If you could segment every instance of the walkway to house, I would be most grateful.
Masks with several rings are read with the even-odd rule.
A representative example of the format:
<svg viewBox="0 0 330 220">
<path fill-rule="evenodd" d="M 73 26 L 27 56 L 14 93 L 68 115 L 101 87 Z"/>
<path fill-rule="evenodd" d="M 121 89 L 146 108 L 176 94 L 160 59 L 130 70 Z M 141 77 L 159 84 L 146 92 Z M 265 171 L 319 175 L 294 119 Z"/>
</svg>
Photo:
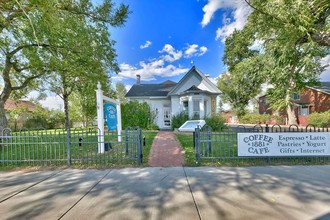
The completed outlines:
<svg viewBox="0 0 330 220">
<path fill-rule="evenodd" d="M 172 131 L 159 131 L 154 140 L 152 145 L 151 152 L 149 158 L 149 165 L 153 167 L 165 167 L 182 166 L 184 163 L 184 158 L 183 151 L 178 141 L 174 135 Z"/>
</svg>

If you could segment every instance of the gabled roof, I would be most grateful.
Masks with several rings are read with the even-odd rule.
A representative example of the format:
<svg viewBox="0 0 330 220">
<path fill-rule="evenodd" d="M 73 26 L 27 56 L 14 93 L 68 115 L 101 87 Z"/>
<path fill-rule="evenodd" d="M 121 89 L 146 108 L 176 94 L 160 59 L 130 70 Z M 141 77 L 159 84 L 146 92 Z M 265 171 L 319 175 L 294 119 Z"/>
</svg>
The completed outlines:
<svg viewBox="0 0 330 220">
<path fill-rule="evenodd" d="M 175 82 L 168 80 L 167 81 L 157 84 L 142 84 L 136 85 L 138 84 L 133 85 L 129 91 L 127 93 L 125 97 L 141 97 L 145 96 L 152 97 L 166 97 L 168 94 L 176 84 Z"/>
<path fill-rule="evenodd" d="M 182 92 L 181 94 L 196 93 L 200 93 L 211 94 L 209 95 L 215 94 L 209 91 L 200 89 L 194 85 L 192 86 L 188 89 Z"/>
<path fill-rule="evenodd" d="M 194 85 L 190 87 L 190 88 L 185 91 L 185 92 L 192 91 L 203 91 Z"/>
<path fill-rule="evenodd" d="M 170 95 L 177 95 L 178 91 L 182 93 L 198 91 L 207 93 L 213 95 L 217 95 L 221 93 L 219 89 L 203 74 L 194 66 L 193 66 L 183 78 L 178 83 L 168 80 L 158 84 L 134 84 L 131 88 L 127 93 L 125 97 L 166 97 Z M 191 76 L 197 76 L 198 80 L 203 86 L 191 84 L 185 84 Z M 185 89 L 182 92 L 182 85 L 184 84 Z M 187 86 L 191 86 L 188 89 Z"/>
<path fill-rule="evenodd" d="M 167 80 L 159 84 L 165 84 L 172 85 L 176 85 L 177 83 L 170 80 Z"/>
<path fill-rule="evenodd" d="M 330 95 L 330 82 L 321 82 L 321 85 L 319 86 L 311 86 L 307 88 L 313 89 L 326 94 Z"/>
<path fill-rule="evenodd" d="M 188 72 L 177 84 L 169 93 L 168 95 L 179 95 L 177 94 L 182 85 L 194 74 L 197 74 L 198 77 L 200 77 L 201 81 L 205 82 L 207 85 L 208 93 L 213 94 L 217 94 L 217 95 L 221 93 L 217 86 L 215 85 L 202 73 L 194 66 L 188 71 Z M 198 86 L 194 85 L 192 85 L 199 89 Z M 201 89 L 201 90 L 205 91 L 202 89 Z"/>
</svg>

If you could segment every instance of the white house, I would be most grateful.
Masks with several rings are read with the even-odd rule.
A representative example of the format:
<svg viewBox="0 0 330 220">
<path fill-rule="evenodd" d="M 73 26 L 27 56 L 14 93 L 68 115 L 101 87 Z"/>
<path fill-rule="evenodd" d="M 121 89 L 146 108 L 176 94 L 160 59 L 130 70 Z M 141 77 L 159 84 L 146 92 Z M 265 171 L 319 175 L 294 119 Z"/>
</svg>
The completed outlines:
<svg viewBox="0 0 330 220">
<path fill-rule="evenodd" d="M 162 129 L 171 128 L 171 117 L 184 111 L 189 114 L 190 118 L 197 117 L 201 119 L 211 116 L 211 114 L 216 112 L 216 101 L 217 97 L 220 93 L 220 90 L 202 73 L 194 66 L 193 66 L 183 78 L 178 83 L 168 80 L 162 83 L 156 84 L 140 84 L 140 75 L 137 75 L 137 80 L 135 85 L 127 92 L 126 96 L 129 101 L 136 100 L 140 102 L 147 102 L 150 106 L 152 111 L 156 112 L 156 118 L 155 123 Z"/>
</svg>

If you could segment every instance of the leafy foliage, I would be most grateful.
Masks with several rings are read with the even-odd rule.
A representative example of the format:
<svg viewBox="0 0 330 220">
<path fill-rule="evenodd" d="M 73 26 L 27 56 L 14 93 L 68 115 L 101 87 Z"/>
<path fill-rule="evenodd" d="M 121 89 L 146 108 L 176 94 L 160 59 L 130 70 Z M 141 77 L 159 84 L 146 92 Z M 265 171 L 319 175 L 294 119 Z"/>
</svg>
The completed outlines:
<svg viewBox="0 0 330 220">
<path fill-rule="evenodd" d="M 315 125 L 313 126 L 320 127 L 329 127 L 330 125 L 330 110 L 322 113 L 313 113 L 308 116 L 308 124 Z"/>
<path fill-rule="evenodd" d="M 284 122 L 283 118 L 280 116 L 265 114 L 247 114 L 240 118 L 240 123 L 249 124 L 269 124 L 274 121 L 278 124 L 283 124 Z"/>
<path fill-rule="evenodd" d="M 127 92 L 127 91 L 123 83 L 119 82 L 117 83 L 116 84 L 116 89 L 117 99 L 119 99 L 121 103 L 125 103 L 127 101 L 125 97 L 125 96 Z"/>
<path fill-rule="evenodd" d="M 95 7 L 91 0 L 79 0 L 75 1 L 67 0 L 51 0 L 47 1 L 29 0 L 27 1 L 1 1 L 0 24 L 0 65 L 2 79 L 4 86 L 0 92 L 0 114 L 4 116 L 4 103 L 11 96 L 20 97 L 32 89 L 38 88 L 41 84 L 46 85 L 45 80 L 54 87 L 56 92 L 61 91 L 62 97 L 65 101 L 65 107 L 68 108 L 67 100 L 72 91 L 77 91 L 76 86 L 98 79 L 107 79 L 106 73 L 109 69 L 115 72 L 119 70 L 116 60 L 116 55 L 113 46 L 115 42 L 111 40 L 108 30 L 109 25 L 114 27 L 123 25 L 127 18 L 129 8 L 123 4 L 118 7 L 110 0 L 105 0 Z M 4 119 L 0 124 L 7 124 Z M 101 74 L 97 79 L 95 73 Z"/>
<path fill-rule="evenodd" d="M 242 106 L 245 106 L 249 97 L 244 95 L 239 89 L 241 88 L 252 96 L 258 94 L 248 90 L 251 86 L 259 87 L 263 81 L 274 86 L 269 91 L 267 96 L 270 102 L 271 108 L 275 110 L 282 110 L 286 109 L 290 124 L 296 124 L 296 119 L 292 97 L 294 93 L 297 93 L 307 86 L 311 86 L 317 83 L 319 75 L 324 69 L 320 61 L 323 57 L 327 55 L 330 44 L 329 18 L 330 14 L 330 2 L 326 0 L 318 0 L 312 1 L 302 0 L 281 1 L 245 0 L 254 10 L 249 16 L 248 21 L 243 30 L 234 32 L 233 35 L 226 40 L 226 47 L 224 61 L 228 66 L 231 77 L 231 81 L 226 81 L 221 84 L 232 83 L 234 88 L 231 92 L 233 98 L 230 101 L 239 115 L 245 113 Z M 259 49 L 256 51 L 250 50 L 255 43 L 259 43 Z M 252 76 L 260 77 L 260 81 L 254 82 L 254 77 L 250 78 Z M 245 73 L 248 77 L 241 76 Z M 257 62 L 253 62 L 256 58 Z"/>
<path fill-rule="evenodd" d="M 150 106 L 146 102 L 140 103 L 137 101 L 129 101 L 131 102 L 121 104 L 122 121 L 122 125 L 123 129 L 125 129 L 129 127 L 138 127 L 142 129 L 152 129 L 156 128 L 154 124 L 155 114 L 150 110 Z"/>
<path fill-rule="evenodd" d="M 225 124 L 226 120 L 225 116 L 221 114 L 217 114 L 215 115 L 211 115 L 213 116 L 204 119 L 206 123 L 206 125 L 210 126 L 211 127 L 213 131 L 220 131 L 227 127 Z"/>
<path fill-rule="evenodd" d="M 259 55 L 257 51 L 250 49 L 249 45 L 254 41 L 246 37 L 246 32 L 240 31 L 236 31 L 226 39 L 226 43 L 225 54 L 223 58 L 224 63 L 228 65 L 229 73 L 222 74 L 222 75 L 218 80 L 218 86 L 222 93 L 223 99 L 231 104 L 235 113 L 240 117 L 246 114 L 246 107 L 251 99 L 253 99 L 260 91 L 261 84 L 265 81 L 268 62 L 264 56 Z"/>
<path fill-rule="evenodd" d="M 57 110 L 50 110 L 43 108 L 39 105 L 36 105 L 33 111 L 29 111 L 26 107 L 17 107 L 16 109 L 9 111 L 10 117 L 8 123 L 9 127 L 13 129 L 14 130 L 19 130 L 23 128 L 31 129 L 42 128 L 49 129 L 62 128 L 64 124 L 65 119 L 64 114 L 64 112 Z"/>
<path fill-rule="evenodd" d="M 171 123 L 172 129 L 178 128 L 182 126 L 188 119 L 189 121 L 189 116 L 186 111 L 185 113 L 184 111 L 178 114 L 173 116 L 171 120 Z"/>
</svg>

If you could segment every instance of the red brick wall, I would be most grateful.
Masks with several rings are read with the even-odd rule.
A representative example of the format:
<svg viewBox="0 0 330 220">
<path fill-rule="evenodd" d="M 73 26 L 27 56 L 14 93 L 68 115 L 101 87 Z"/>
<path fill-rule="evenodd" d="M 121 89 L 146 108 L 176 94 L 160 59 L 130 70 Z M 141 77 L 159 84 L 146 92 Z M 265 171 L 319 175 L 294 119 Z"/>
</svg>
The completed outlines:
<svg viewBox="0 0 330 220">
<path fill-rule="evenodd" d="M 307 89 L 302 92 L 301 93 L 300 100 L 295 101 L 295 102 L 304 103 L 309 103 L 313 106 L 310 107 L 310 113 L 317 112 L 324 112 L 330 110 L 330 95 L 323 93 L 317 91 L 312 89 Z"/>
</svg>

